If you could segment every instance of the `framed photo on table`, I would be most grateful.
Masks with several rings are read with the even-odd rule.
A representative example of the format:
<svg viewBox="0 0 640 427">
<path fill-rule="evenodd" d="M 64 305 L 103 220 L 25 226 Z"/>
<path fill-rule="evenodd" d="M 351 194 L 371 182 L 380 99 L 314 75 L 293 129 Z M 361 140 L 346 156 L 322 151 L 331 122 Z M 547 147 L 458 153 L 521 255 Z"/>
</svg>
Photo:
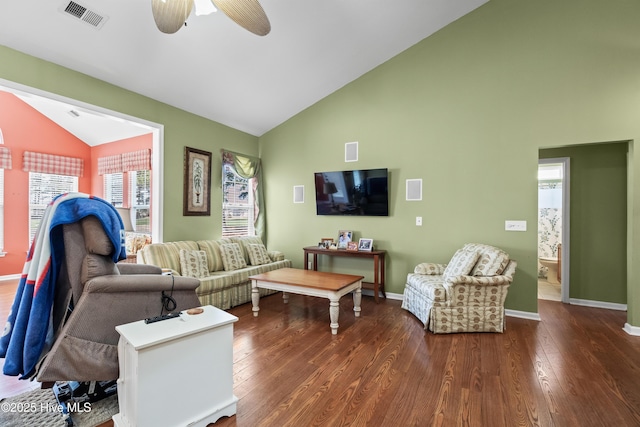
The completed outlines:
<svg viewBox="0 0 640 427">
<path fill-rule="evenodd" d="M 210 216 L 210 194 L 211 172 L 211 160 L 212 156 L 211 152 L 185 147 L 184 156 L 184 179 L 183 202 L 183 216 Z"/>
<path fill-rule="evenodd" d="M 372 239 L 364 238 L 360 238 L 359 241 L 358 246 L 358 250 L 361 251 L 371 251 L 373 247 L 373 241 Z"/>
<path fill-rule="evenodd" d="M 358 243 L 352 241 L 347 243 L 347 248 L 345 248 L 349 251 L 358 251 Z"/>
<path fill-rule="evenodd" d="M 330 246 L 334 243 L 334 239 L 332 238 L 322 238 L 320 244 L 324 249 L 329 249 Z"/>
<path fill-rule="evenodd" d="M 352 241 L 352 231 L 341 230 L 339 231 L 337 248 L 340 249 L 347 249 L 347 244 Z"/>
</svg>

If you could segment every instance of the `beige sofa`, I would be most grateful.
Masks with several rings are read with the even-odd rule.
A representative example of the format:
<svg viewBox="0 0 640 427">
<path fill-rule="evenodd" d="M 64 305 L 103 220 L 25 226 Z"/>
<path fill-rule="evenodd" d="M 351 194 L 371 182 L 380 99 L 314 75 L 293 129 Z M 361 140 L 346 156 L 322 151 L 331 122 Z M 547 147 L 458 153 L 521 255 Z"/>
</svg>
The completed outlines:
<svg viewBox="0 0 640 427">
<path fill-rule="evenodd" d="M 504 303 L 518 263 L 501 249 L 486 244 L 469 243 L 456 252 L 448 264 L 422 263 L 416 266 L 413 273 L 408 274 L 403 297 L 402 307 L 412 313 L 430 330 L 435 333 L 478 332 L 503 332 L 505 326 Z"/>
<path fill-rule="evenodd" d="M 249 276 L 292 266 L 291 261 L 286 259 L 281 251 L 267 251 L 259 237 L 233 237 L 216 240 L 182 241 L 157 243 L 146 246 L 137 252 L 137 263 L 142 264 L 150 264 L 171 270 L 175 276 L 197 277 L 200 281 L 200 285 L 197 289 L 197 294 L 202 305 L 212 305 L 224 310 L 251 301 L 251 284 Z M 260 295 L 263 296 L 275 293 L 275 291 L 260 289 Z"/>
</svg>

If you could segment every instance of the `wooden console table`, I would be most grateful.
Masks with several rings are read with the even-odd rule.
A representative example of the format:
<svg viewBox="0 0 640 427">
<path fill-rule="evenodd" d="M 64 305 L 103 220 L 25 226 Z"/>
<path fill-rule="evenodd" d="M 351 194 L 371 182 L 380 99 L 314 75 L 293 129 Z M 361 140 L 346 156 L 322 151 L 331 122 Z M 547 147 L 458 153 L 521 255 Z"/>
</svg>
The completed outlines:
<svg viewBox="0 0 640 427">
<path fill-rule="evenodd" d="M 379 301 L 379 293 L 381 292 L 384 298 L 386 298 L 384 287 L 385 279 L 385 259 L 386 251 L 382 250 L 362 251 L 350 251 L 341 249 L 337 250 L 325 249 L 312 246 L 303 248 L 304 254 L 304 268 L 306 271 L 309 267 L 308 262 L 308 255 L 313 254 L 313 270 L 317 271 L 318 265 L 318 255 L 334 256 L 360 258 L 372 258 L 374 262 L 374 282 L 362 282 L 362 289 L 372 289 L 374 292 L 374 297 L 377 304 Z"/>
</svg>

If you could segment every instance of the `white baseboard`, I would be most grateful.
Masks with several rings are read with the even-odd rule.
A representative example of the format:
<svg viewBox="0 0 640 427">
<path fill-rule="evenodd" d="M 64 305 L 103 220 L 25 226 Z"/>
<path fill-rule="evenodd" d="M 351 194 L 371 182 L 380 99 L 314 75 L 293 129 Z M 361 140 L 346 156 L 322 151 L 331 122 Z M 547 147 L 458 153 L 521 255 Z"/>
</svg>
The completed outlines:
<svg viewBox="0 0 640 427">
<path fill-rule="evenodd" d="M 615 303 L 577 299 L 570 299 L 570 304 L 599 308 L 623 311 L 627 311 L 627 305 Z M 505 309 L 505 315 L 512 317 L 538 321 L 542 321 L 538 312 L 527 312 L 516 310 Z M 632 326 L 628 324 L 625 324 L 624 330 L 631 335 L 640 336 L 640 327 Z M 392 300 L 403 300 L 403 294 L 386 292 L 387 299 Z M 363 295 L 373 296 L 373 290 L 365 289 L 362 291 Z"/>
<path fill-rule="evenodd" d="M 513 317 L 522 318 L 524 319 L 540 321 L 541 319 L 538 313 L 513 310 L 505 309 L 505 315 Z M 403 300 L 403 294 L 392 293 L 386 292 L 387 299 L 394 300 Z M 373 292 L 370 290 L 363 290 L 363 295 L 373 295 Z"/>
<path fill-rule="evenodd" d="M 635 336 L 640 336 L 640 327 L 630 325 L 629 323 L 625 323 L 623 330 L 630 335 Z"/>
<path fill-rule="evenodd" d="M 386 292 L 386 295 L 388 299 L 393 300 L 397 300 L 402 301 L 403 297 L 403 294 L 399 294 L 395 293 Z"/>
<path fill-rule="evenodd" d="M 521 318 L 531 320 L 541 321 L 541 319 L 539 313 L 531 312 L 527 312 L 515 310 L 505 309 L 505 315 L 512 317 Z"/>
<path fill-rule="evenodd" d="M 393 293 L 387 292 L 385 292 L 387 299 L 394 300 L 402 300 L 403 296 L 402 294 Z M 362 289 L 362 295 L 370 296 L 374 296 L 374 294 L 373 290 L 369 289 Z M 381 293 L 379 296 L 382 297 Z"/>
<path fill-rule="evenodd" d="M 22 274 L 16 274 L 12 275 L 8 275 L 0 276 L 0 282 L 5 281 L 20 279 L 21 275 Z"/>
<path fill-rule="evenodd" d="M 569 302 L 574 305 L 578 305 L 597 308 L 601 308 L 613 310 L 623 311 L 627 311 L 627 305 L 623 304 L 607 302 L 579 299 L 570 299 Z"/>
</svg>

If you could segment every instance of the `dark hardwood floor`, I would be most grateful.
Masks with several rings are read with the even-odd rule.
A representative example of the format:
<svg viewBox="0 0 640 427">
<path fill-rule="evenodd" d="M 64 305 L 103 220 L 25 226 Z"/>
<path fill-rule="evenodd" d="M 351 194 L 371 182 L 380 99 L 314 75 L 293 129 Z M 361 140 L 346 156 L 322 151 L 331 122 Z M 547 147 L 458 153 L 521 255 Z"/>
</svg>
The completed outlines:
<svg viewBox="0 0 640 427">
<path fill-rule="evenodd" d="M 362 297 L 362 318 L 354 319 L 351 297 L 344 297 L 340 303 L 339 335 L 331 336 L 329 325 L 328 300 L 291 294 L 289 305 L 283 305 L 280 294 L 261 299 L 259 318 L 253 318 L 250 303 L 228 310 L 240 319 L 234 326 L 234 393 L 239 398 L 236 415 L 216 421 L 215 426 L 488 426 L 640 426 L 640 337 L 629 336 L 622 329 L 626 319 L 626 312 L 567 305 L 551 301 L 539 300 L 541 322 L 509 317 L 504 334 L 463 334 L 435 335 L 424 331 L 421 324 L 409 313 L 401 309 L 399 301 L 385 300 L 376 305 L 372 297 Z M 18 394 L 15 378 L 1 377 L 0 392 Z M 189 382 L 199 379 L 188 378 L 183 390 L 175 390 L 177 406 L 181 396 L 188 399 Z M 6 319 L 9 307 L 0 299 L 0 319 Z"/>
</svg>

